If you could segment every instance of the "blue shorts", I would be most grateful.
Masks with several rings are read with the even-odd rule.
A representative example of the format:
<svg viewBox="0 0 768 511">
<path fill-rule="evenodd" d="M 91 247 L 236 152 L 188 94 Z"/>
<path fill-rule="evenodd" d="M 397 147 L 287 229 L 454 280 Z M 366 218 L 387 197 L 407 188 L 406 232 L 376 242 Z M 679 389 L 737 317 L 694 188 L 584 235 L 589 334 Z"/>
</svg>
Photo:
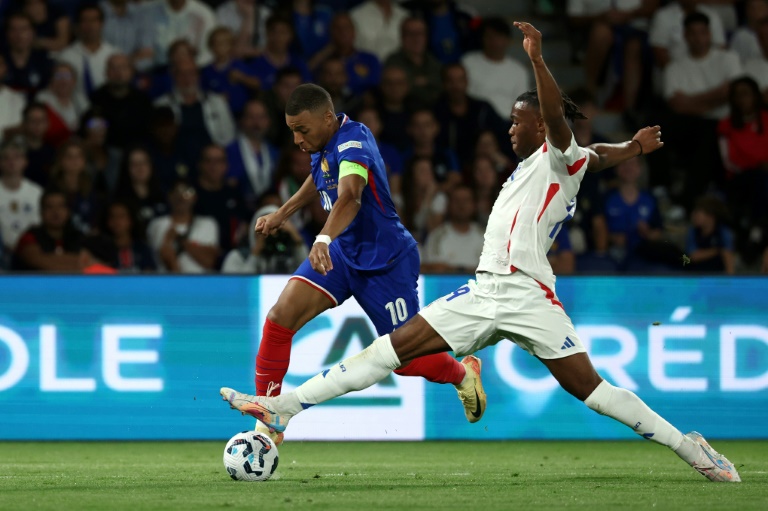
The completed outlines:
<svg viewBox="0 0 768 511">
<path fill-rule="evenodd" d="M 359 270 L 349 267 L 341 256 L 337 243 L 330 243 L 329 250 L 333 268 L 324 276 L 312 269 L 309 259 L 305 259 L 290 279 L 301 280 L 326 295 L 335 308 L 350 297 L 354 297 L 373 323 L 379 335 L 391 333 L 419 311 L 419 303 L 417 287 L 420 268 L 419 252 L 415 246 L 395 264 L 390 268 L 379 270 Z"/>
</svg>

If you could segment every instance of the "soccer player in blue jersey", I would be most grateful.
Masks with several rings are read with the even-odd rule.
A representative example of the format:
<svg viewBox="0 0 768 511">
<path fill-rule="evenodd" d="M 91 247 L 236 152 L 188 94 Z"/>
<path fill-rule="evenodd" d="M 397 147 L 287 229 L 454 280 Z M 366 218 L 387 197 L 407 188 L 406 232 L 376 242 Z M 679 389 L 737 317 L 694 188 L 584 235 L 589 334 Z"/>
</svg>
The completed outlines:
<svg viewBox="0 0 768 511">
<path fill-rule="evenodd" d="M 318 198 L 330 214 L 307 259 L 296 271 L 267 316 L 256 362 L 256 395 L 278 395 L 289 364 L 292 337 L 297 330 L 324 311 L 354 297 L 372 321 L 379 335 L 386 335 L 403 324 L 418 311 L 417 282 L 420 264 L 416 241 L 400 222 L 389 191 L 385 167 L 373 136 L 368 128 L 343 114 L 335 114 L 330 96 L 326 90 L 314 84 L 304 84 L 295 89 L 286 106 L 286 123 L 294 134 L 294 142 L 303 151 L 311 153 L 311 173 L 297 193 L 276 212 L 258 219 L 255 228 L 256 232 L 265 235 L 276 234 L 291 215 Z M 469 422 L 477 422 L 485 410 L 485 396 L 480 378 L 481 362 L 477 357 L 468 356 L 460 363 L 446 352 L 417 358 L 395 371 L 399 375 L 423 377 L 429 381 L 455 384 Z M 272 435 L 279 443 L 282 436 Z"/>
</svg>

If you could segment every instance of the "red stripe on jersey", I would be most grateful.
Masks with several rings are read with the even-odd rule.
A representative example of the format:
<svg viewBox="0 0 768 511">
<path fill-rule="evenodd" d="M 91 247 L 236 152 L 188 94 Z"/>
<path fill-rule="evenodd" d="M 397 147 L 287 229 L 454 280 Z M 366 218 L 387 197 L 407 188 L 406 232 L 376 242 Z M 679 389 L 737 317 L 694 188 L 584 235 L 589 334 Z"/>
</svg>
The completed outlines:
<svg viewBox="0 0 768 511">
<path fill-rule="evenodd" d="M 546 293 L 545 297 L 554 305 L 558 306 L 564 310 L 562 303 L 557 300 L 553 291 L 545 285 L 537 280 L 536 281 L 542 290 Z"/>
<path fill-rule="evenodd" d="M 584 156 L 573 164 L 571 165 L 567 165 L 566 163 L 566 168 L 568 172 L 569 175 L 571 176 L 578 172 L 582 167 L 586 161 L 586 156 Z"/>
<path fill-rule="evenodd" d="M 543 148 L 542 153 L 546 153 L 548 148 L 547 145 L 546 140 L 543 145 Z"/>
<path fill-rule="evenodd" d="M 519 208 L 513 219 L 510 230 L 510 238 L 508 242 L 508 248 L 507 246 L 508 253 L 510 252 L 511 244 L 511 235 L 516 223 L 517 216 L 519 212 Z"/>
<path fill-rule="evenodd" d="M 557 192 L 559 191 L 560 187 L 559 183 L 551 183 L 548 189 L 544 203 L 544 204 L 537 218 L 537 222 L 539 222 L 549 204 Z"/>
<path fill-rule="evenodd" d="M 368 183 L 374 196 L 382 211 L 385 212 L 385 209 L 377 191 L 375 180 L 375 178 L 369 168 L 368 170 Z M 363 166 L 367 169 L 362 163 L 354 162 Z"/>
</svg>

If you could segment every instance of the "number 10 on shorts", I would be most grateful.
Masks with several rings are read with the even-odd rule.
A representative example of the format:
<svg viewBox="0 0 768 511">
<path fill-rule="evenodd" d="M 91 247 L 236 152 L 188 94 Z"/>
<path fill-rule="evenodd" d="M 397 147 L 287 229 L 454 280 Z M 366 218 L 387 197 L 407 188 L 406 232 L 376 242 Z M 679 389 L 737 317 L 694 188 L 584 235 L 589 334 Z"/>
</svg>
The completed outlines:
<svg viewBox="0 0 768 511">
<path fill-rule="evenodd" d="M 403 322 L 407 320 L 409 316 L 408 317 L 407 304 L 403 298 L 397 298 L 394 302 L 390 302 L 385 305 L 385 307 L 390 313 L 393 326 L 397 326 L 398 324 Z"/>
</svg>

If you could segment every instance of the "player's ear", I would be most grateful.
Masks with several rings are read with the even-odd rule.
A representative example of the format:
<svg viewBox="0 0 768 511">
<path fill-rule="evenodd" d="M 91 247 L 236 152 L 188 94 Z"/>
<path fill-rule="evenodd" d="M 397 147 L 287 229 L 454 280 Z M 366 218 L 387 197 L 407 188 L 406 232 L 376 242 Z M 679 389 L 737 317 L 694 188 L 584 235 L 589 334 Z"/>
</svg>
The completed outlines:
<svg viewBox="0 0 768 511">
<path fill-rule="evenodd" d="M 538 133 L 542 133 L 546 132 L 546 125 L 544 121 L 542 116 L 537 116 L 536 123 L 537 121 L 537 131 Z"/>
</svg>

